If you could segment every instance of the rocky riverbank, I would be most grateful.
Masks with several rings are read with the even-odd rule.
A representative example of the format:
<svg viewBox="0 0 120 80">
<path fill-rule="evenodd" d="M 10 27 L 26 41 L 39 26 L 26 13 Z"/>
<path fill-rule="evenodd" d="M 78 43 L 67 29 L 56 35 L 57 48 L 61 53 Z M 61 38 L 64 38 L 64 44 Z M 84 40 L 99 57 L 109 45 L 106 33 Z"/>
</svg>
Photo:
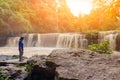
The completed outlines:
<svg viewBox="0 0 120 80">
<path fill-rule="evenodd" d="M 43 61 L 45 61 L 45 63 L 41 60 L 37 60 L 33 68 L 29 77 L 24 80 L 119 80 L 120 66 L 120 56 L 111 55 L 105 54 L 98 54 L 98 53 L 86 50 L 76 49 L 65 49 L 63 50 L 55 50 L 46 58 L 47 59 L 43 58 Z"/>
<path fill-rule="evenodd" d="M 53 50 L 51 54 L 47 56 L 45 55 L 39 56 L 35 56 L 28 59 L 27 62 L 26 66 L 24 66 L 21 68 L 17 69 L 18 67 L 13 71 L 11 72 L 18 72 L 16 73 L 8 73 L 13 74 L 11 76 L 18 73 L 19 75 L 11 79 L 16 80 L 119 80 L 120 66 L 120 56 L 111 54 L 101 54 L 94 52 L 83 49 L 59 49 L 57 50 Z M 3 72 L 4 74 L 6 69 L 5 69 L 1 67 L 3 70 Z M 12 68 L 14 68 L 13 66 L 11 69 L 7 68 L 10 72 Z M 19 77 L 20 76 L 22 76 L 22 78 L 20 79 L 18 79 Z M 19 74 L 23 74 L 25 75 L 21 75 Z"/>
</svg>

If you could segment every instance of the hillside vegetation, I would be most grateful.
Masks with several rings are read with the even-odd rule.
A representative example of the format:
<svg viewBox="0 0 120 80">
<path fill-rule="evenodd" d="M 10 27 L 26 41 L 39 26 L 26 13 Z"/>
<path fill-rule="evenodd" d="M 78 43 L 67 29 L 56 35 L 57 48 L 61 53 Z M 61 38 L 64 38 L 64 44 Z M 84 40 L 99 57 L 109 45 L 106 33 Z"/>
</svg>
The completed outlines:
<svg viewBox="0 0 120 80">
<path fill-rule="evenodd" d="M 10 34 L 26 32 L 28 33 L 31 32 L 38 32 L 42 33 L 45 32 L 82 32 L 92 30 L 110 30 L 119 29 L 120 22 L 118 21 L 120 20 L 119 17 L 120 16 L 119 12 L 120 4 L 119 0 L 113 0 L 113 1 L 108 3 L 107 0 L 93 0 L 94 5 L 95 7 L 91 12 L 89 15 L 79 15 L 79 17 L 75 17 L 70 11 L 70 10 L 66 4 L 66 1 L 64 0 L 60 0 L 59 5 L 60 5 L 58 8 L 58 5 L 55 0 L 0 0 L 0 34 Z M 97 4 L 97 8 L 96 6 Z"/>
</svg>

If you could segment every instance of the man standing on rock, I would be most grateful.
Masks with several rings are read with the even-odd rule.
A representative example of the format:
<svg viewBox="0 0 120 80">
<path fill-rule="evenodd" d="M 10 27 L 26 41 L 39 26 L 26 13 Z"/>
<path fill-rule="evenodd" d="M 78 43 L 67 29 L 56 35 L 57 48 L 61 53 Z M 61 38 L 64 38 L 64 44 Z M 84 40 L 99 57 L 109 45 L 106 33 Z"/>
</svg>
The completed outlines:
<svg viewBox="0 0 120 80">
<path fill-rule="evenodd" d="M 24 37 L 20 37 L 19 42 L 19 61 L 22 61 L 22 57 L 24 52 L 24 42 L 23 44 Z"/>
</svg>

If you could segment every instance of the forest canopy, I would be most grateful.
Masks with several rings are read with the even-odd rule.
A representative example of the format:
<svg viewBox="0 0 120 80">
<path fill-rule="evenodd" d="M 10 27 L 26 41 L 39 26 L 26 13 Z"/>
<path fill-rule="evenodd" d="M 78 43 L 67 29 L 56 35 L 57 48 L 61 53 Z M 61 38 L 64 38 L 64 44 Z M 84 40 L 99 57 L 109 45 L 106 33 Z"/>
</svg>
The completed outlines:
<svg viewBox="0 0 120 80">
<path fill-rule="evenodd" d="M 92 5 L 93 7 L 90 12 L 89 14 L 84 14 L 86 15 L 79 14 L 79 16 L 75 16 L 71 11 L 66 2 L 66 0 L 0 0 L 0 34 L 8 33 L 7 34 L 19 33 L 28 32 L 26 33 L 33 32 L 41 33 L 52 32 L 85 32 L 91 30 L 103 31 L 104 30 L 113 30 L 120 29 L 120 1 L 118 0 L 92 0 L 93 5 Z M 82 6 L 81 4 L 80 6 Z"/>
</svg>

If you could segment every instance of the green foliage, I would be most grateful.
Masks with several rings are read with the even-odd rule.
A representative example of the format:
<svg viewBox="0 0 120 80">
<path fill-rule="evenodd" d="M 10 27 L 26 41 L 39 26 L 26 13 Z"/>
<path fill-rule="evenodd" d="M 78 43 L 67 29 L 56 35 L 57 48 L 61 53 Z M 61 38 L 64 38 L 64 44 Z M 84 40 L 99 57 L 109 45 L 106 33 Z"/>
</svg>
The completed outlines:
<svg viewBox="0 0 120 80">
<path fill-rule="evenodd" d="M 4 80 L 4 77 L 1 71 L 0 72 L 0 80 Z"/>
<path fill-rule="evenodd" d="M 29 19 L 26 18 L 30 17 L 30 8 L 26 7 L 28 6 L 27 2 L 26 4 L 25 1 L 21 0 L 0 0 L 0 30 L 2 30 L 0 33 L 5 33 L 14 32 L 12 33 L 19 32 L 17 33 L 22 32 L 27 32 L 32 31 L 32 24 L 31 24 Z"/>
<path fill-rule="evenodd" d="M 7 77 L 3 75 L 2 70 L 0 70 L 0 80 L 10 80 L 9 77 L 8 75 Z"/>
<path fill-rule="evenodd" d="M 34 66 L 35 62 L 34 60 L 30 60 L 30 61 L 26 66 L 26 71 L 29 73 L 33 68 L 33 64 Z"/>
<path fill-rule="evenodd" d="M 97 8 L 93 9 L 89 15 L 83 15 L 85 16 L 80 15 L 79 17 L 75 17 L 71 12 L 66 3 L 65 0 L 59 0 L 60 2 L 59 7 L 57 7 L 56 0 L 16 0 L 0 0 L 0 34 L 3 33 L 11 33 L 30 32 L 83 32 L 91 30 L 111 30 L 116 29 L 119 25 L 118 20 L 120 17 L 119 10 L 120 4 L 119 0 L 116 0 L 108 4 L 105 3 L 108 3 L 104 0 L 96 0 L 92 1 L 94 2 L 93 4 L 97 5 Z"/>
<path fill-rule="evenodd" d="M 102 42 L 98 44 L 92 44 L 88 46 L 88 50 L 94 51 L 99 53 L 102 54 L 111 54 L 112 52 L 112 51 L 109 46 L 109 42 L 107 41 L 103 42 Z"/>
</svg>

